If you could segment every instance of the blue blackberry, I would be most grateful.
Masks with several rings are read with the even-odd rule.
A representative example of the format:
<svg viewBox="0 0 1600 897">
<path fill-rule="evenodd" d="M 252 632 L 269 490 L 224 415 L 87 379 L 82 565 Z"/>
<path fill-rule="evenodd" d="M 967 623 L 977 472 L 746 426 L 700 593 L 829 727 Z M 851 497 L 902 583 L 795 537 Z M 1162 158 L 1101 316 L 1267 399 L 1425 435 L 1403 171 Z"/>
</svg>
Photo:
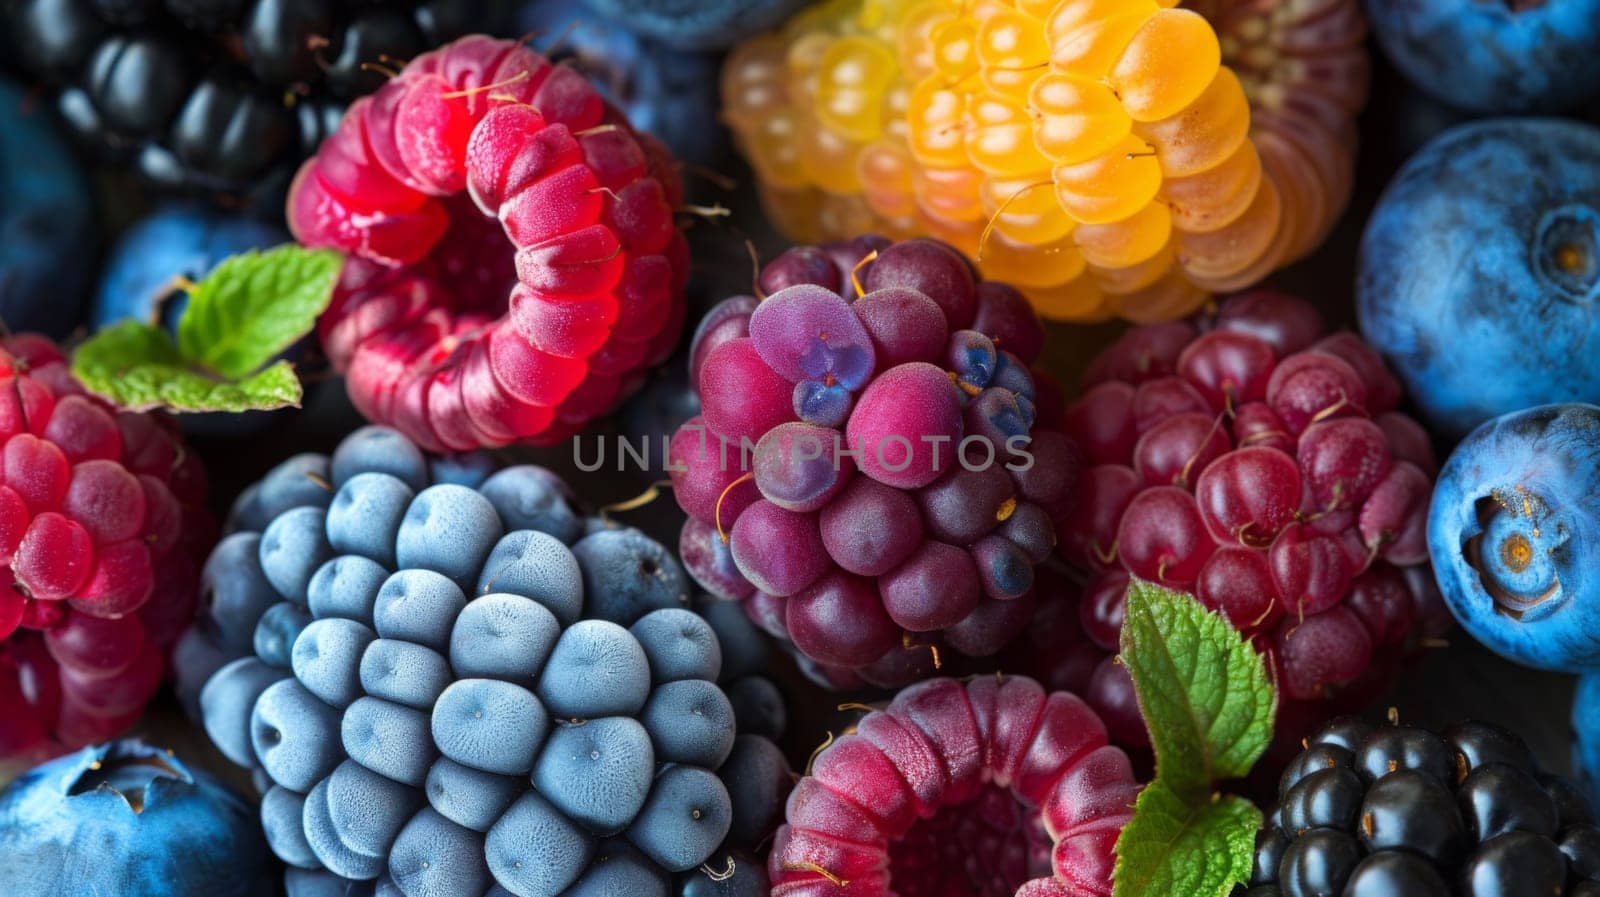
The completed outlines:
<svg viewBox="0 0 1600 897">
<path fill-rule="evenodd" d="M 265 775 L 261 820 L 272 849 L 288 866 L 289 897 L 334 893 L 515 895 L 521 897 L 720 894 L 726 867 L 759 871 L 749 853 L 773 830 L 792 780 L 772 736 L 782 733 L 782 699 L 754 684 L 758 635 L 742 614 L 701 616 L 674 555 L 637 530 L 583 523 L 558 477 L 527 465 L 493 471 L 474 456 L 432 460 L 392 429 L 368 426 L 346 438 L 332 454 L 291 457 L 241 496 L 206 571 L 211 599 L 186 644 L 208 662 L 181 671 L 184 686 L 209 672 L 198 698 L 202 723 L 224 756 Z"/>
<path fill-rule="evenodd" d="M 23 68 L 56 89 L 56 106 L 65 122 L 109 164 L 132 169 L 154 187 L 236 200 L 278 196 L 298 166 L 337 125 L 347 104 L 383 84 L 386 69 L 468 32 L 498 30 L 504 18 L 503 0 L 409 0 L 380 4 L 350 0 L 21 0 L 5 5 L 3 22 Z"/>
<path fill-rule="evenodd" d="M 1238 891 L 1245 897 L 1508 897 L 1537 894 L 1552 897 L 1585 897 L 1600 893 L 1600 833 L 1591 810 L 1570 784 L 1541 772 L 1527 746 L 1513 733 L 1487 722 L 1462 722 L 1438 733 L 1399 725 L 1373 726 L 1350 717 L 1331 722 L 1284 771 L 1275 807 L 1258 837 L 1251 887 Z"/>
</svg>

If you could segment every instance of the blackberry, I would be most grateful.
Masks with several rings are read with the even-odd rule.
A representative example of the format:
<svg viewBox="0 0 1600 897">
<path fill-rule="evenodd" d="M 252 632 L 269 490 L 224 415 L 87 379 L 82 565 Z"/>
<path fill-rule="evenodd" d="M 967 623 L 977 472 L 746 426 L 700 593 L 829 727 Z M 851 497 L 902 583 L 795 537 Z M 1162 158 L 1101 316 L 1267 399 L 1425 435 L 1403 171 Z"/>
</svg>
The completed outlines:
<svg viewBox="0 0 1600 897">
<path fill-rule="evenodd" d="M 1494 724 L 1466 721 L 1436 733 L 1411 726 L 1373 726 L 1353 718 L 1341 718 L 1308 740 L 1304 751 L 1287 766 L 1279 785 L 1278 802 L 1258 836 L 1251 886 L 1236 890 L 1235 897 L 1506 897 L 1537 894 L 1546 897 L 1590 897 L 1600 893 L 1600 833 L 1589 805 L 1568 782 L 1544 773 L 1521 738 Z"/>
<path fill-rule="evenodd" d="M 503 0 L 402 0 L 380 4 L 350 0 L 21 0 L 5 7 L 4 24 L 23 69 L 54 88 L 56 109 L 81 140 L 107 164 L 131 168 L 153 187 L 167 191 L 203 194 L 231 201 L 277 199 L 298 165 L 337 126 L 346 104 L 384 84 L 387 69 L 471 31 L 497 31 L 504 20 Z"/>
<path fill-rule="evenodd" d="M 392 894 L 640 895 L 698 894 L 760 869 L 749 853 L 774 830 L 793 778 L 774 738 L 785 728 L 781 695 L 758 674 L 765 664 L 762 635 L 734 604 L 691 600 L 687 576 L 670 553 L 641 533 L 577 515 L 565 485 L 551 472 L 524 464 L 496 470 L 479 455 L 429 457 L 396 430 L 371 425 L 347 437 L 331 455 L 297 454 L 243 493 L 204 574 L 207 600 L 177 656 L 180 686 L 188 698 L 197 683 L 200 721 L 225 757 L 256 770 L 262 790 L 261 823 L 274 853 L 287 864 L 288 897 L 340 892 L 350 882 Z"/>
</svg>

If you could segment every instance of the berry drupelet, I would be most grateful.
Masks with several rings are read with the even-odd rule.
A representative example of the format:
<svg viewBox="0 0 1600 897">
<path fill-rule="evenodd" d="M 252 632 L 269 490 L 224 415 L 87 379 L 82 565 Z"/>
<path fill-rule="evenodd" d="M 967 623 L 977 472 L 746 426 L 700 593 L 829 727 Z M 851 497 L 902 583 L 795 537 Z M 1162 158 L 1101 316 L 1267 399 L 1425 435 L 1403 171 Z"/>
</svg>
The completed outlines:
<svg viewBox="0 0 1600 897">
<path fill-rule="evenodd" d="M 0 567 L 0 760 L 38 759 L 106 739 L 134 724 L 165 677 L 168 653 L 193 611 L 200 563 L 214 536 L 214 523 L 205 507 L 206 479 L 197 456 L 188 450 L 171 418 L 155 413 L 119 412 L 87 394 L 71 375 L 63 351 L 41 336 L 24 334 L 0 342 Z"/>
<path fill-rule="evenodd" d="M 1358 719 L 1340 718 L 1312 737 L 1282 775 L 1276 805 L 1259 835 L 1251 887 L 1235 892 L 1243 897 L 1479 897 L 1592 897 L 1600 892 L 1600 836 L 1591 807 L 1569 782 L 1542 772 L 1527 746 L 1514 733 L 1484 722 L 1461 722 L 1438 733 L 1399 725 L 1372 726 Z"/>
<path fill-rule="evenodd" d="M 5 21 L 24 68 L 57 87 L 56 108 L 75 132 L 116 167 L 130 167 L 158 188 L 238 199 L 256 196 L 277 201 L 299 161 L 312 153 L 337 125 L 347 103 L 382 86 L 388 70 L 425 51 L 473 31 L 497 29 L 502 0 L 409 0 L 379 4 L 349 0 L 23 0 L 8 5 Z"/>
<path fill-rule="evenodd" d="M 1386 685 L 1394 664 L 1425 635 L 1450 622 L 1427 566 L 1426 521 L 1436 464 L 1422 427 L 1397 410 L 1402 390 L 1375 352 L 1352 333 L 1327 335 L 1312 305 L 1284 294 L 1260 291 L 1231 297 L 1206 317 L 1133 329 L 1091 362 L 1080 398 L 1066 412 L 1066 429 L 1090 458 L 1077 511 L 1063 524 L 1062 547 L 1069 562 L 1091 574 L 1081 609 L 1085 631 L 1107 650 L 1116 650 L 1126 584 L 1132 576 L 1193 593 L 1252 639 L 1271 662 L 1281 693 L 1280 730 L 1291 742 L 1332 713 L 1332 700 L 1357 701 Z"/>
<path fill-rule="evenodd" d="M 675 498 L 690 516 L 679 543 L 687 568 L 712 592 L 743 602 L 764 629 L 792 644 L 832 686 L 860 679 L 895 686 L 932 673 L 944 649 L 970 656 L 992 656 L 1024 630 L 1040 598 L 1035 569 L 1055 547 L 1056 521 L 1071 508 L 1079 455 L 1069 439 L 1047 428 L 1061 408 L 1052 384 L 1030 368 L 1042 347 L 1043 329 L 1022 296 L 1005 284 L 978 280 L 960 255 L 937 241 L 864 237 L 845 243 L 791 249 L 766 266 L 759 277 L 764 300 L 736 296 L 710 311 L 691 345 L 690 374 L 703 410 L 677 431 L 670 450 Z"/>
</svg>

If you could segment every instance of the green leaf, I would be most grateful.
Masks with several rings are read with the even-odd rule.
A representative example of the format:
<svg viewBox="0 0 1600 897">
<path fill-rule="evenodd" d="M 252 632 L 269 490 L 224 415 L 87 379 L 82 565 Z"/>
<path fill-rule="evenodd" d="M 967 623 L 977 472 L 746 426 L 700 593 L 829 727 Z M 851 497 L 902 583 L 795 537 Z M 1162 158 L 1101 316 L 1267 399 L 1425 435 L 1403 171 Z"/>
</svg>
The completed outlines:
<svg viewBox="0 0 1600 897">
<path fill-rule="evenodd" d="M 1120 897 L 1222 897 L 1251 875 L 1256 832 L 1261 823 L 1261 813 L 1248 800 L 1235 796 L 1219 796 L 1195 802 L 1172 790 L 1159 778 L 1144 789 L 1138 799 L 1133 820 L 1125 827 L 1117 842 L 1114 895 Z"/>
<path fill-rule="evenodd" d="M 1133 679 L 1140 706 L 1150 729 L 1159 779 L 1175 793 L 1193 803 L 1210 795 L 1215 781 L 1246 776 L 1271 740 L 1276 697 L 1261 659 L 1247 641 L 1220 616 L 1209 611 L 1190 596 L 1136 580 L 1129 586 L 1126 615 L 1121 634 L 1121 657 Z"/>
<path fill-rule="evenodd" d="M 188 305 L 177 327 L 177 348 L 182 357 L 227 380 L 247 378 L 310 331 L 331 299 L 344 260 L 339 253 L 327 250 L 310 250 L 290 243 L 264 252 L 248 252 L 225 259 L 190 292 Z"/>
<path fill-rule="evenodd" d="M 125 409 L 136 411 L 160 409 L 182 412 L 261 410 L 300 405 L 301 386 L 290 364 L 284 360 L 241 380 L 224 380 L 198 369 L 185 359 L 164 329 L 130 319 L 102 330 L 76 350 L 72 363 L 73 373 L 89 391 Z"/>
</svg>

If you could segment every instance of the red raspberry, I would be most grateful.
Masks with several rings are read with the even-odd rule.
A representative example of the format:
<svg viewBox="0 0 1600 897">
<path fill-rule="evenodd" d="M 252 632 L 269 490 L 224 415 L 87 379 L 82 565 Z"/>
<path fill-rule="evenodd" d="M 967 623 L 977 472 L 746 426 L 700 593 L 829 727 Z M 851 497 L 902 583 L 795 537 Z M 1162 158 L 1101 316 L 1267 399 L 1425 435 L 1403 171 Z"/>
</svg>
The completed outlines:
<svg viewBox="0 0 1600 897">
<path fill-rule="evenodd" d="M 768 862 L 773 897 L 885 897 L 938 897 L 952 893 L 980 897 L 1101 897 L 1111 894 L 1114 843 L 1130 819 L 1140 787 L 1126 753 L 1108 743 L 1106 730 L 1093 710 L 1070 692 L 1049 693 L 1032 678 L 985 676 L 963 682 L 947 678 L 925 681 L 900 692 L 885 710 L 870 713 L 815 757 L 810 774 L 796 784 Z"/>
<path fill-rule="evenodd" d="M 209 550 L 215 527 L 205 507 L 205 478 L 196 456 L 188 452 L 173 421 L 165 415 L 121 412 L 88 395 L 70 375 L 65 354 L 46 338 L 25 333 L 0 343 L 0 562 L 7 566 L 6 585 L 0 588 L 0 760 L 33 760 L 115 736 L 136 721 L 163 678 L 168 652 L 194 608 L 199 559 Z"/>
<path fill-rule="evenodd" d="M 1398 383 L 1371 348 L 1351 333 L 1323 336 L 1323 322 L 1308 302 L 1274 292 L 1259 291 L 1228 298 L 1211 317 L 1133 329 L 1091 362 L 1082 396 L 1067 410 L 1067 428 L 1090 458 L 1082 503 L 1062 529 L 1067 560 L 1092 573 L 1081 608 L 1085 633 L 1107 650 L 1115 650 L 1126 580 L 1129 574 L 1193 593 L 1253 639 L 1272 664 L 1284 700 L 1280 723 L 1291 718 L 1312 724 L 1382 688 L 1420 636 L 1446 624 L 1426 572 L 1425 518 L 1437 464 L 1417 424 L 1395 410 L 1402 397 Z"/>
<path fill-rule="evenodd" d="M 765 267 L 759 279 L 765 299 L 731 298 L 708 314 L 691 348 L 691 374 L 703 411 L 676 432 L 669 450 L 676 500 L 691 517 L 679 542 L 689 569 L 709 590 L 726 598 L 747 600 L 746 609 L 769 633 L 792 642 L 817 678 L 837 688 L 860 680 L 899 686 L 931 673 L 944 653 L 993 656 L 1025 629 L 1039 602 L 1035 569 L 1056 545 L 1055 519 L 1070 510 L 1079 462 L 1076 446 L 1052 426 L 1060 418 L 1060 395 L 1032 365 L 1042 348 L 1043 330 L 1023 296 L 1001 283 L 977 281 L 964 257 L 937 241 L 864 237 L 850 243 L 792 249 Z"/>
<path fill-rule="evenodd" d="M 638 386 L 646 368 L 670 355 L 686 315 L 687 247 L 672 218 L 682 200 L 680 183 L 664 148 L 648 135 L 636 133 L 581 75 L 515 42 L 473 36 L 421 55 L 376 93 L 351 105 L 339 129 L 300 170 L 291 189 L 287 213 L 292 232 L 306 245 L 337 248 L 351 254 L 334 299 L 319 323 L 319 335 L 358 408 L 372 421 L 393 425 L 429 450 L 463 450 L 521 442 L 548 444 L 563 440 Z"/>
</svg>

